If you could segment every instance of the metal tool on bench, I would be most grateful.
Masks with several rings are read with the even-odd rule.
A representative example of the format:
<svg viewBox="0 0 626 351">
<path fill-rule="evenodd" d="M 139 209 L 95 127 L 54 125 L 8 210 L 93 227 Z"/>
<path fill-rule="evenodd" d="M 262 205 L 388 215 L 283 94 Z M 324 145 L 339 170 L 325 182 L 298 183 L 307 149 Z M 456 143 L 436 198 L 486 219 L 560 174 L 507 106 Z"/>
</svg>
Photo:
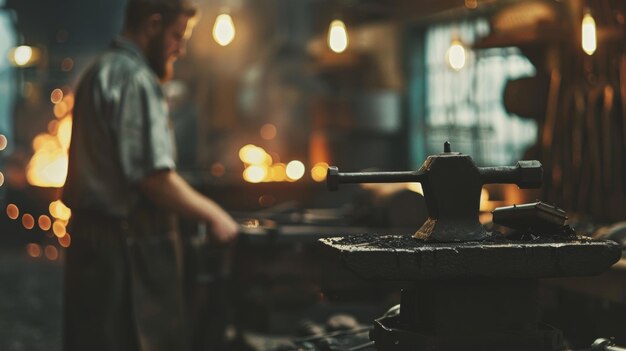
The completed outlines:
<svg viewBox="0 0 626 351">
<path fill-rule="evenodd" d="M 339 183 L 380 183 L 403 182 L 419 182 L 422 186 L 429 214 L 429 218 L 415 234 L 416 238 L 438 241 L 463 241 L 486 238 L 488 234 L 478 221 L 481 189 L 484 184 L 502 183 L 513 183 L 524 189 L 541 187 L 542 169 L 540 161 L 520 161 L 514 167 L 477 167 L 469 156 L 456 152 L 451 152 L 450 142 L 444 144 L 444 153 L 429 156 L 418 171 L 398 172 L 339 173 L 337 167 L 329 167 L 327 181 L 330 190 L 337 190 Z"/>
<path fill-rule="evenodd" d="M 429 156 L 419 170 L 413 172 L 339 173 L 337 168 L 329 168 L 327 183 L 332 190 L 342 183 L 381 182 L 421 182 L 430 217 L 414 235 L 362 235 L 321 239 L 322 243 L 341 256 L 342 263 L 356 274 L 367 279 L 401 282 L 402 286 L 400 309 L 375 320 L 375 328 L 370 335 L 379 351 L 404 350 L 458 350 L 555 351 L 565 349 L 560 330 L 540 323 L 537 286 L 539 278 L 594 275 L 604 271 L 621 257 L 621 249 L 615 242 L 597 241 L 574 236 L 539 236 L 539 241 L 510 240 L 500 235 L 488 233 L 478 222 L 479 201 L 482 185 L 489 183 L 515 183 L 524 188 L 538 187 L 541 183 L 542 170 L 539 161 L 520 161 L 515 167 L 477 167 L 469 156 L 451 152 L 450 144 L 446 143 L 442 154 Z"/>
</svg>

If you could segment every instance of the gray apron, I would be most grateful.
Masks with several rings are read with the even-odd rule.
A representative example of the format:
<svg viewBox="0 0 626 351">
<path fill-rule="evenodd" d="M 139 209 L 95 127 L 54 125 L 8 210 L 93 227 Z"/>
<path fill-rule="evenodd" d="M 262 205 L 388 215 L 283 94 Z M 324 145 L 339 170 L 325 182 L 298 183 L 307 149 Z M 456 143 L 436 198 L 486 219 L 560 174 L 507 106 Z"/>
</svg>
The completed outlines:
<svg viewBox="0 0 626 351">
<path fill-rule="evenodd" d="M 67 249 L 65 264 L 65 351 L 136 351 L 187 350 L 187 340 L 182 295 L 179 241 L 173 217 L 152 209 L 145 211 L 136 211 L 126 220 L 114 219 L 88 213 L 75 213 L 71 225 L 72 245 Z M 74 304 L 85 307 L 73 308 Z"/>
</svg>

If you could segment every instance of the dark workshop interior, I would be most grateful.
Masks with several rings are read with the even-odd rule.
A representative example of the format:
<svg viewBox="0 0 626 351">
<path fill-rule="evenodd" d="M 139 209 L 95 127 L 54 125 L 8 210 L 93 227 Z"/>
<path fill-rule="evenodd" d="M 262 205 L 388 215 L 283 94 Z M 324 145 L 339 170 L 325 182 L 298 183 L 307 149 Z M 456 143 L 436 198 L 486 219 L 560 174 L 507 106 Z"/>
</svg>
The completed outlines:
<svg viewBox="0 0 626 351">
<path fill-rule="evenodd" d="M 519 351 L 626 350 L 626 256 L 621 258 L 626 246 L 626 0 L 195 0 L 201 13 L 186 47 L 186 55 L 176 61 L 174 78 L 163 84 L 176 141 L 178 173 L 197 190 L 218 202 L 241 226 L 233 245 L 223 246 L 213 244 L 207 224 L 187 219 L 180 220 L 185 314 L 190 351 L 514 350 Z M 63 281 L 66 250 L 72 245 L 72 210 L 60 200 L 66 178 L 76 85 L 83 72 L 121 30 L 126 0 L 0 0 L 0 351 L 63 351 L 63 304 Z"/>
</svg>

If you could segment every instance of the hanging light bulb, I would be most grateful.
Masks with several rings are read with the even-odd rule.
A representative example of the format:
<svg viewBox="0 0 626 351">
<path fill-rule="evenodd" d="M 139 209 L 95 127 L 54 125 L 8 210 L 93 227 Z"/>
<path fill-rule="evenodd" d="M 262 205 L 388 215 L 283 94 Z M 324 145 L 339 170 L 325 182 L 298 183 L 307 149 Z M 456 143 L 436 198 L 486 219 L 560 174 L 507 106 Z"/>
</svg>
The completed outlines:
<svg viewBox="0 0 626 351">
<path fill-rule="evenodd" d="M 450 67 L 456 71 L 461 70 L 465 66 L 466 58 L 466 54 L 465 49 L 462 43 L 458 39 L 454 39 L 451 44 L 446 53 L 446 58 L 448 63 Z"/>
<path fill-rule="evenodd" d="M 234 24 L 232 19 L 230 15 L 226 13 L 222 13 L 217 16 L 212 32 L 214 40 L 221 46 L 226 46 L 230 44 L 234 39 L 236 33 Z"/>
<path fill-rule="evenodd" d="M 597 47 L 596 28 L 595 20 L 594 19 L 588 10 L 587 10 L 583 18 L 582 23 L 582 49 L 587 55 L 591 55 L 595 52 Z"/>
<path fill-rule="evenodd" d="M 41 51 L 39 48 L 28 46 L 23 45 L 14 48 L 9 51 L 9 59 L 12 64 L 17 67 L 27 67 L 32 66 L 38 63 L 41 57 Z"/>
<path fill-rule="evenodd" d="M 348 45 L 348 37 L 346 29 L 344 22 L 338 19 L 334 19 L 331 23 L 329 27 L 328 44 L 331 50 L 338 53 L 345 51 Z"/>
</svg>

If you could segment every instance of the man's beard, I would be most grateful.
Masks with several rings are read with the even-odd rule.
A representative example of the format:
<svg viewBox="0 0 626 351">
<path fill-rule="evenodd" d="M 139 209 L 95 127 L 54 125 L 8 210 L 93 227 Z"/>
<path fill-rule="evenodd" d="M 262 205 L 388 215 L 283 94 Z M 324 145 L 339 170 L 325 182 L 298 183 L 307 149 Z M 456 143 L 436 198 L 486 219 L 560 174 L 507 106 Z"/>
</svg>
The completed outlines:
<svg viewBox="0 0 626 351">
<path fill-rule="evenodd" d="M 167 60 L 165 53 L 164 42 L 164 34 L 162 33 L 155 36 L 149 41 L 147 51 L 147 58 L 150 66 L 161 82 L 165 82 L 169 80 L 173 77 L 173 60 Z"/>
</svg>

